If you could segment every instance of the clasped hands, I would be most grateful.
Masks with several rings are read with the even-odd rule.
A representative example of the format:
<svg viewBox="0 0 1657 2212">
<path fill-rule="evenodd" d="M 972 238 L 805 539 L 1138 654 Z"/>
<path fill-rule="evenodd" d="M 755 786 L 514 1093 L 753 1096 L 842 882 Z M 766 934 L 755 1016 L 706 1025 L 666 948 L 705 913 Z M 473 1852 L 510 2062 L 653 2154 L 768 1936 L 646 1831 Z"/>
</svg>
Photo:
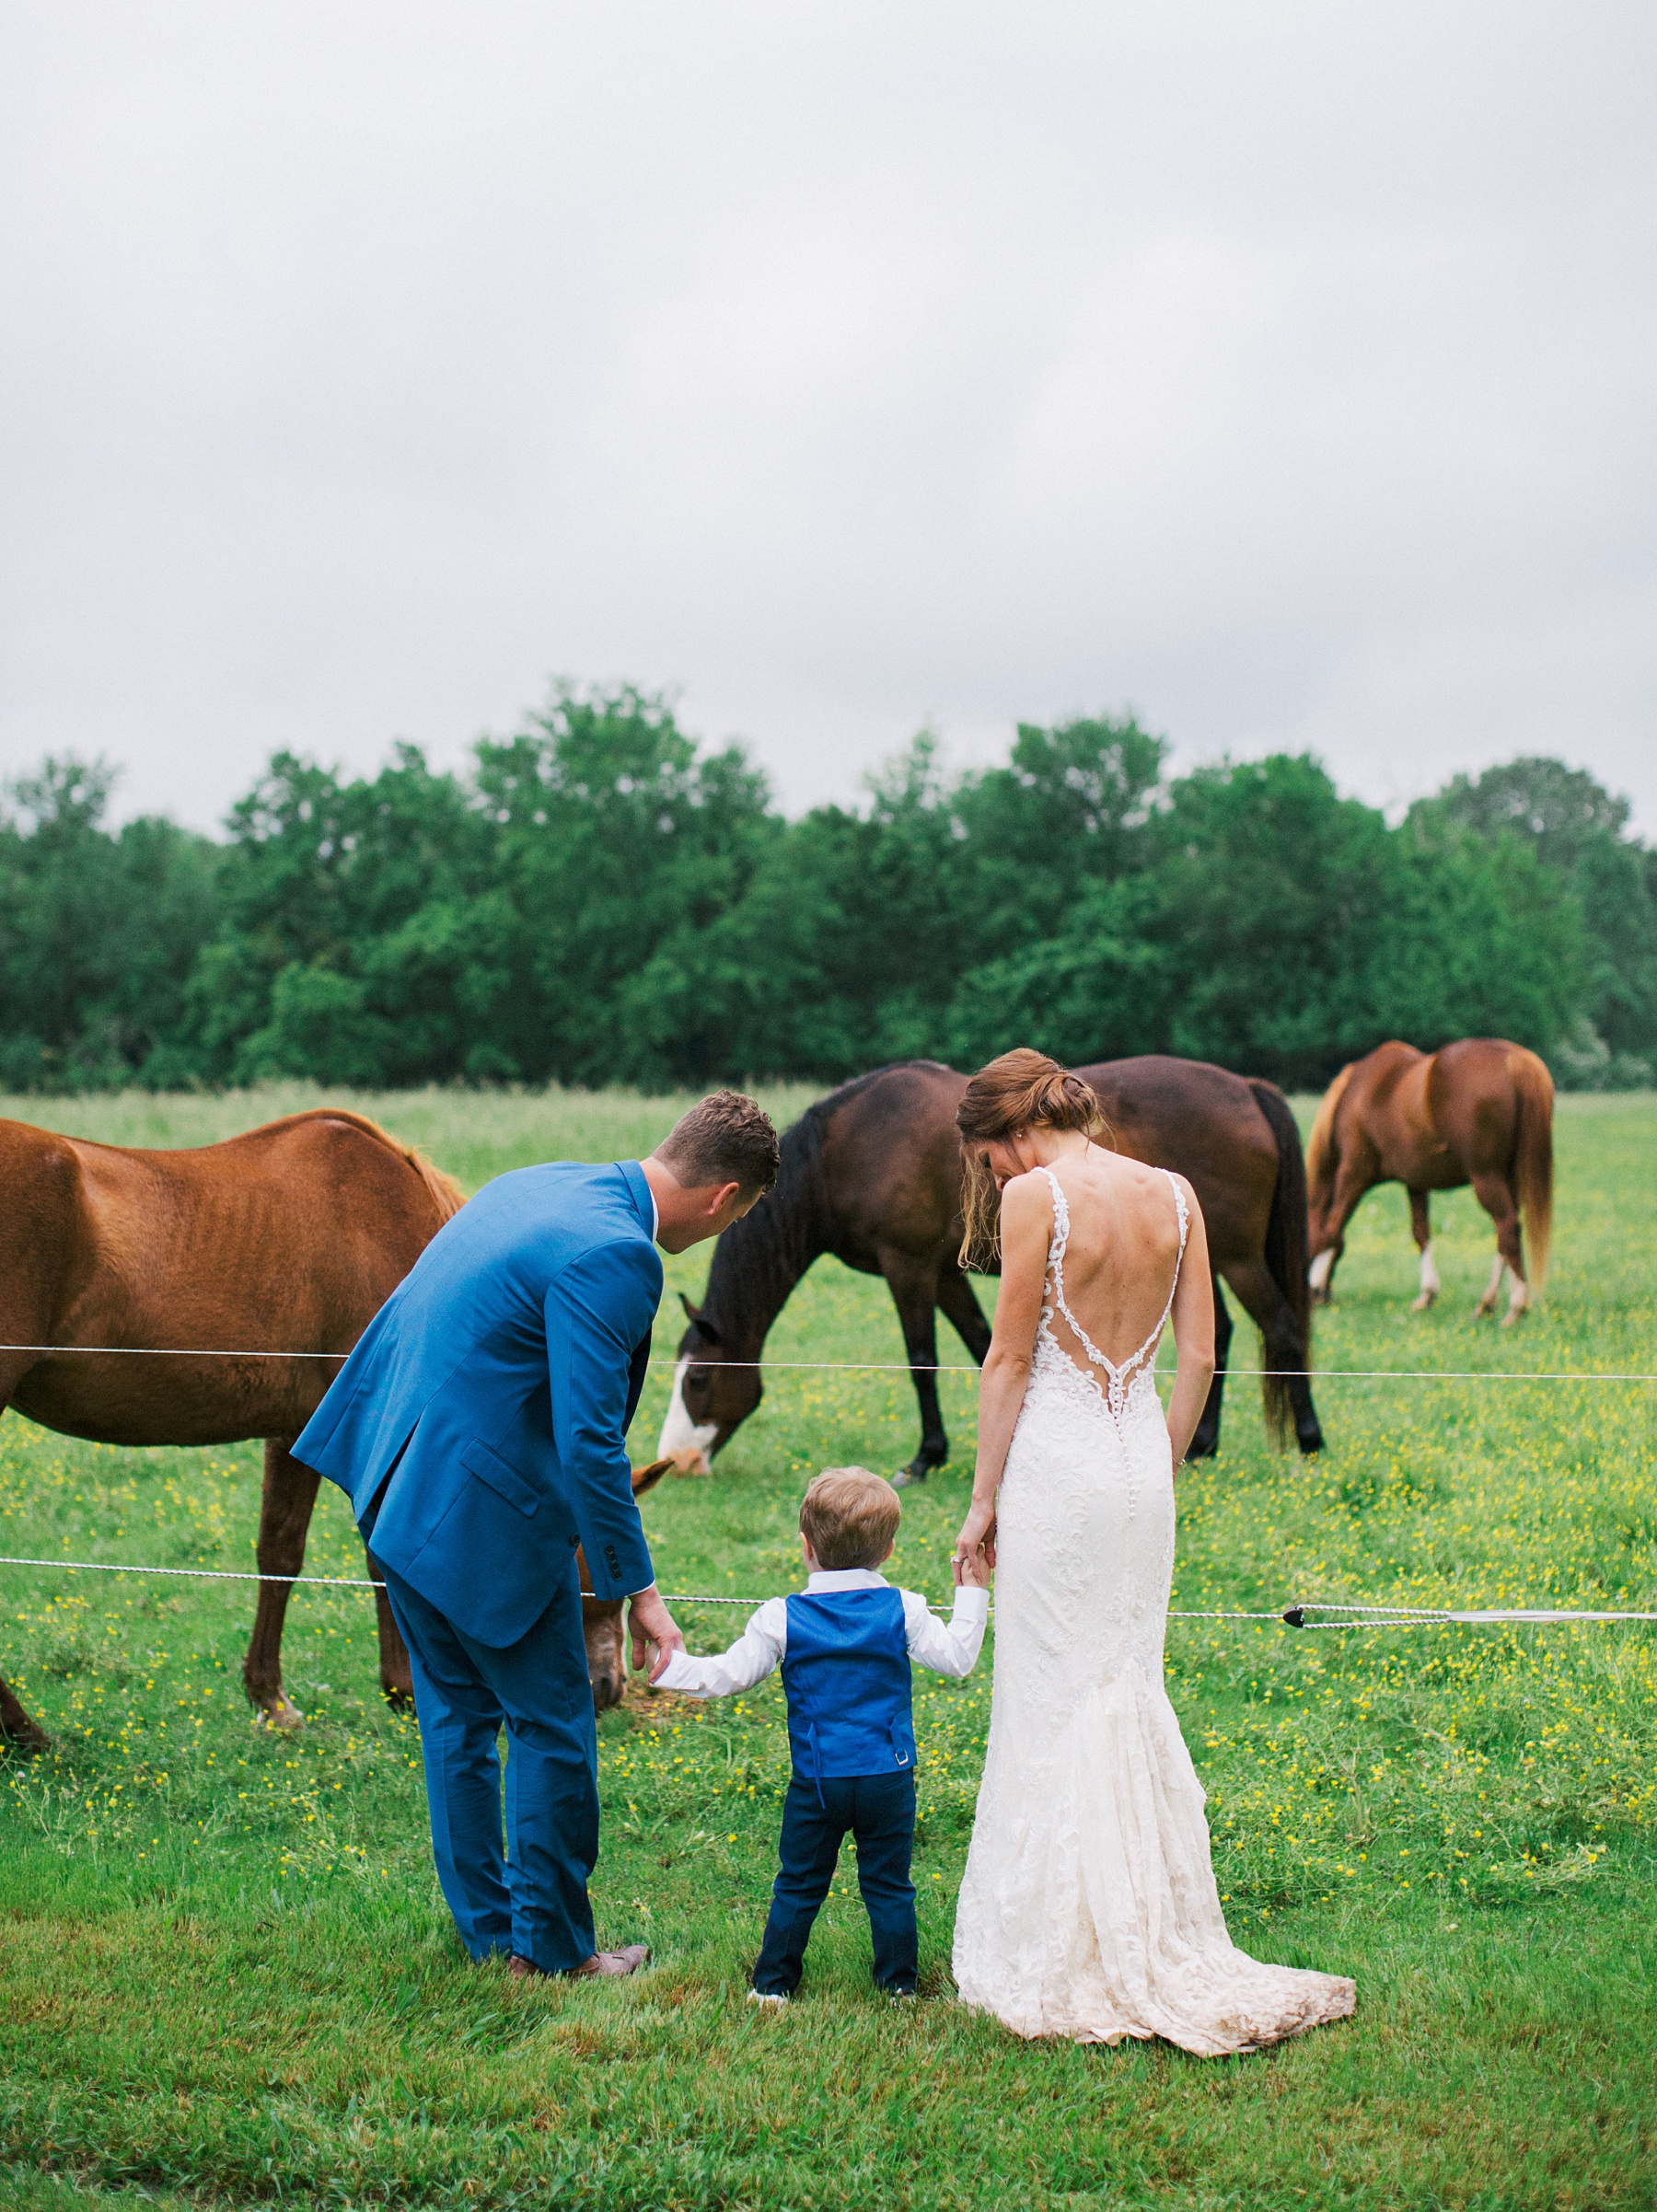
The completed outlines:
<svg viewBox="0 0 1657 2212">
<path fill-rule="evenodd" d="M 996 1518 L 993 1505 L 972 1505 L 957 1538 L 951 1563 L 953 1579 L 956 1586 L 990 1587 L 996 1558 Z"/>
</svg>

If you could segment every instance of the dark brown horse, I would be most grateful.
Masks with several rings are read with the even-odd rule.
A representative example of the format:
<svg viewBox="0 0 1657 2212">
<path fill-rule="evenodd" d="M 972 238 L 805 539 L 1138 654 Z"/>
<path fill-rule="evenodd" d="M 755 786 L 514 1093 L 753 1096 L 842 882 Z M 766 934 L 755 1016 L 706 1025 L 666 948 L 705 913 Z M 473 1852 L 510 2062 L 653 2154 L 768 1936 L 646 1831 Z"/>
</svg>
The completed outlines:
<svg viewBox="0 0 1657 2212">
<path fill-rule="evenodd" d="M 0 1350 L 0 1403 L 58 1432 L 122 1445 L 203 1445 L 264 1438 L 265 1462 L 257 1555 L 261 1574 L 297 1576 L 319 1479 L 288 1451 L 367 1322 L 465 1196 L 458 1184 L 362 1117 L 328 1108 L 290 1117 L 222 1143 L 179 1152 L 117 1148 L 74 1140 L 17 1122 L 0 1121 L 0 1342 L 14 1347 L 101 1346 L 329 1354 L 301 1359 L 112 1356 L 79 1351 Z M 283 1692 L 279 1646 L 289 1592 L 284 1583 L 262 1584 L 243 1676 L 250 1700 L 275 1723 L 300 1718 Z M 382 1688 L 393 1698 L 411 1695 L 408 1661 L 382 1587 L 377 1593 Z"/>
<path fill-rule="evenodd" d="M 954 1118 L 967 1078 L 934 1061 L 900 1062 L 853 1081 L 811 1107 L 783 1138 L 780 1177 L 771 1193 L 718 1240 L 702 1304 L 689 1303 L 672 1398 L 658 1450 L 687 1469 L 706 1465 L 762 1396 L 759 1363 L 767 1335 L 792 1290 L 817 1257 L 828 1252 L 855 1269 L 885 1278 L 897 1307 L 921 1418 L 921 1442 L 907 1471 L 921 1477 L 949 1455 L 937 1390 L 935 1311 L 941 1308 L 973 1358 L 982 1363 L 991 1332 L 956 1255 L 960 1237 L 961 1152 Z M 1217 1374 L 1190 1452 L 1196 1457 L 1216 1451 L 1231 1322 L 1219 1283 L 1228 1281 L 1262 1332 L 1269 1376 L 1264 1385 L 1268 1419 L 1280 1438 L 1292 1427 L 1303 1453 L 1320 1449 L 1322 1439 L 1307 1381 L 1310 1317 L 1304 1162 L 1297 1130 L 1283 1096 L 1269 1083 L 1246 1081 L 1211 1064 L 1150 1056 L 1083 1068 L 1121 1152 L 1187 1175 L 1203 1207 L 1215 1277 Z"/>
<path fill-rule="evenodd" d="M 1505 1268 L 1512 1280 L 1505 1326 L 1517 1320 L 1539 1292 L 1546 1274 L 1551 1235 L 1553 1083 L 1545 1064 L 1530 1050 L 1501 1039 L 1459 1039 L 1430 1056 L 1403 1042 L 1389 1042 L 1340 1071 L 1319 1106 L 1309 1141 L 1311 1285 L 1326 1303 L 1348 1223 L 1362 1196 L 1380 1182 L 1401 1181 L 1409 1193 L 1412 1229 L 1421 1259 L 1417 1312 L 1431 1307 L 1442 1287 L 1431 1248 L 1429 1193 L 1468 1185 L 1495 1223 L 1498 1251 L 1491 1277 L 1475 1312 L 1479 1317 L 1494 1312 Z M 1523 1234 L 1530 1238 L 1530 1272 L 1526 1272 Z"/>
<path fill-rule="evenodd" d="M 33 1720 L 6 1683 L 0 1678 L 0 1741 L 30 1755 L 48 1748 L 51 1740 L 45 1731 Z"/>
</svg>

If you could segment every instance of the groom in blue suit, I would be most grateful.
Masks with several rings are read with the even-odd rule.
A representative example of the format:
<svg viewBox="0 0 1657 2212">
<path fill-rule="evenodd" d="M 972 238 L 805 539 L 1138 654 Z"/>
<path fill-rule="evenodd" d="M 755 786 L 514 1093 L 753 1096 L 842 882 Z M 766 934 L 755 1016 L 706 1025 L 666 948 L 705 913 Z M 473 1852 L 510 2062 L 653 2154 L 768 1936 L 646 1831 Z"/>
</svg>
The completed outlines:
<svg viewBox="0 0 1657 2212">
<path fill-rule="evenodd" d="M 727 1091 L 701 1102 L 647 1160 L 598 1166 L 558 1163 L 504 1174 L 443 1226 L 370 1325 L 294 1447 L 294 1455 L 344 1488 L 378 1563 L 411 1658 L 436 1867 L 463 1941 L 475 1959 L 505 1952 L 514 1974 L 630 1974 L 649 1956 L 644 1946 L 597 1953 L 586 1886 L 598 1849 L 596 1740 L 575 1551 L 584 1548 L 597 1596 L 629 1599 L 634 1665 L 655 1645 L 652 1680 L 684 1642 L 656 1591 L 623 1441 L 643 1385 L 664 1275 L 655 1245 L 675 1254 L 720 1233 L 768 1190 L 778 1170 L 777 1135 L 754 1101 Z M 504 1859 L 497 1733 L 508 1732 Z"/>
</svg>

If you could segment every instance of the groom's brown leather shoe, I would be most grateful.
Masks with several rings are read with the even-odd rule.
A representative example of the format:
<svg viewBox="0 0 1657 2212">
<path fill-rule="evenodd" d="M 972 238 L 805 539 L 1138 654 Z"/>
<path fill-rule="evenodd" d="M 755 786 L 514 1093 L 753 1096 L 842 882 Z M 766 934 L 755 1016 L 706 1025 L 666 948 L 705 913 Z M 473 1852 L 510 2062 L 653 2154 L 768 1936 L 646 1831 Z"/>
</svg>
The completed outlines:
<svg viewBox="0 0 1657 2212">
<path fill-rule="evenodd" d="M 595 1953 L 580 1965 L 562 1971 L 564 1978 L 581 1978 L 592 1976 L 615 1977 L 632 1975 L 649 1961 L 651 1954 L 649 1946 L 639 1944 L 625 1947 L 615 1951 Z M 545 1972 L 516 1953 L 508 1958 L 508 1975 L 515 1979 L 541 1978 Z"/>
</svg>

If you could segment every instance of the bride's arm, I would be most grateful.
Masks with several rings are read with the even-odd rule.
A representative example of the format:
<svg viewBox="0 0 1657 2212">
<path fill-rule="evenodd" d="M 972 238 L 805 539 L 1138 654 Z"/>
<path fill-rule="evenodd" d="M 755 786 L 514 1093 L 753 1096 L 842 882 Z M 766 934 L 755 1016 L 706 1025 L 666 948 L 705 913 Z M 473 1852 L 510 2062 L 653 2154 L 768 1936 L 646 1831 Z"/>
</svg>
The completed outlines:
<svg viewBox="0 0 1657 2212">
<path fill-rule="evenodd" d="M 957 1558 L 984 1546 L 991 1565 L 994 1563 L 993 1531 L 996 1494 L 1029 1377 L 1036 1335 L 1041 1309 L 1052 1220 L 1052 1200 L 1045 1177 L 1033 1173 L 1014 1178 L 1003 1188 L 1001 1211 L 1002 1269 L 991 1340 L 980 1379 L 978 1446 L 972 1503 L 955 1548 Z"/>
<path fill-rule="evenodd" d="M 1187 1241 L 1172 1308 L 1172 1323 L 1177 1356 L 1177 1373 L 1168 1407 L 1167 1421 L 1174 1465 L 1177 1467 L 1185 1456 L 1201 1414 L 1214 1373 L 1214 1314 L 1211 1274 L 1202 1212 L 1189 1183 L 1180 1177 L 1189 1216 Z"/>
</svg>

